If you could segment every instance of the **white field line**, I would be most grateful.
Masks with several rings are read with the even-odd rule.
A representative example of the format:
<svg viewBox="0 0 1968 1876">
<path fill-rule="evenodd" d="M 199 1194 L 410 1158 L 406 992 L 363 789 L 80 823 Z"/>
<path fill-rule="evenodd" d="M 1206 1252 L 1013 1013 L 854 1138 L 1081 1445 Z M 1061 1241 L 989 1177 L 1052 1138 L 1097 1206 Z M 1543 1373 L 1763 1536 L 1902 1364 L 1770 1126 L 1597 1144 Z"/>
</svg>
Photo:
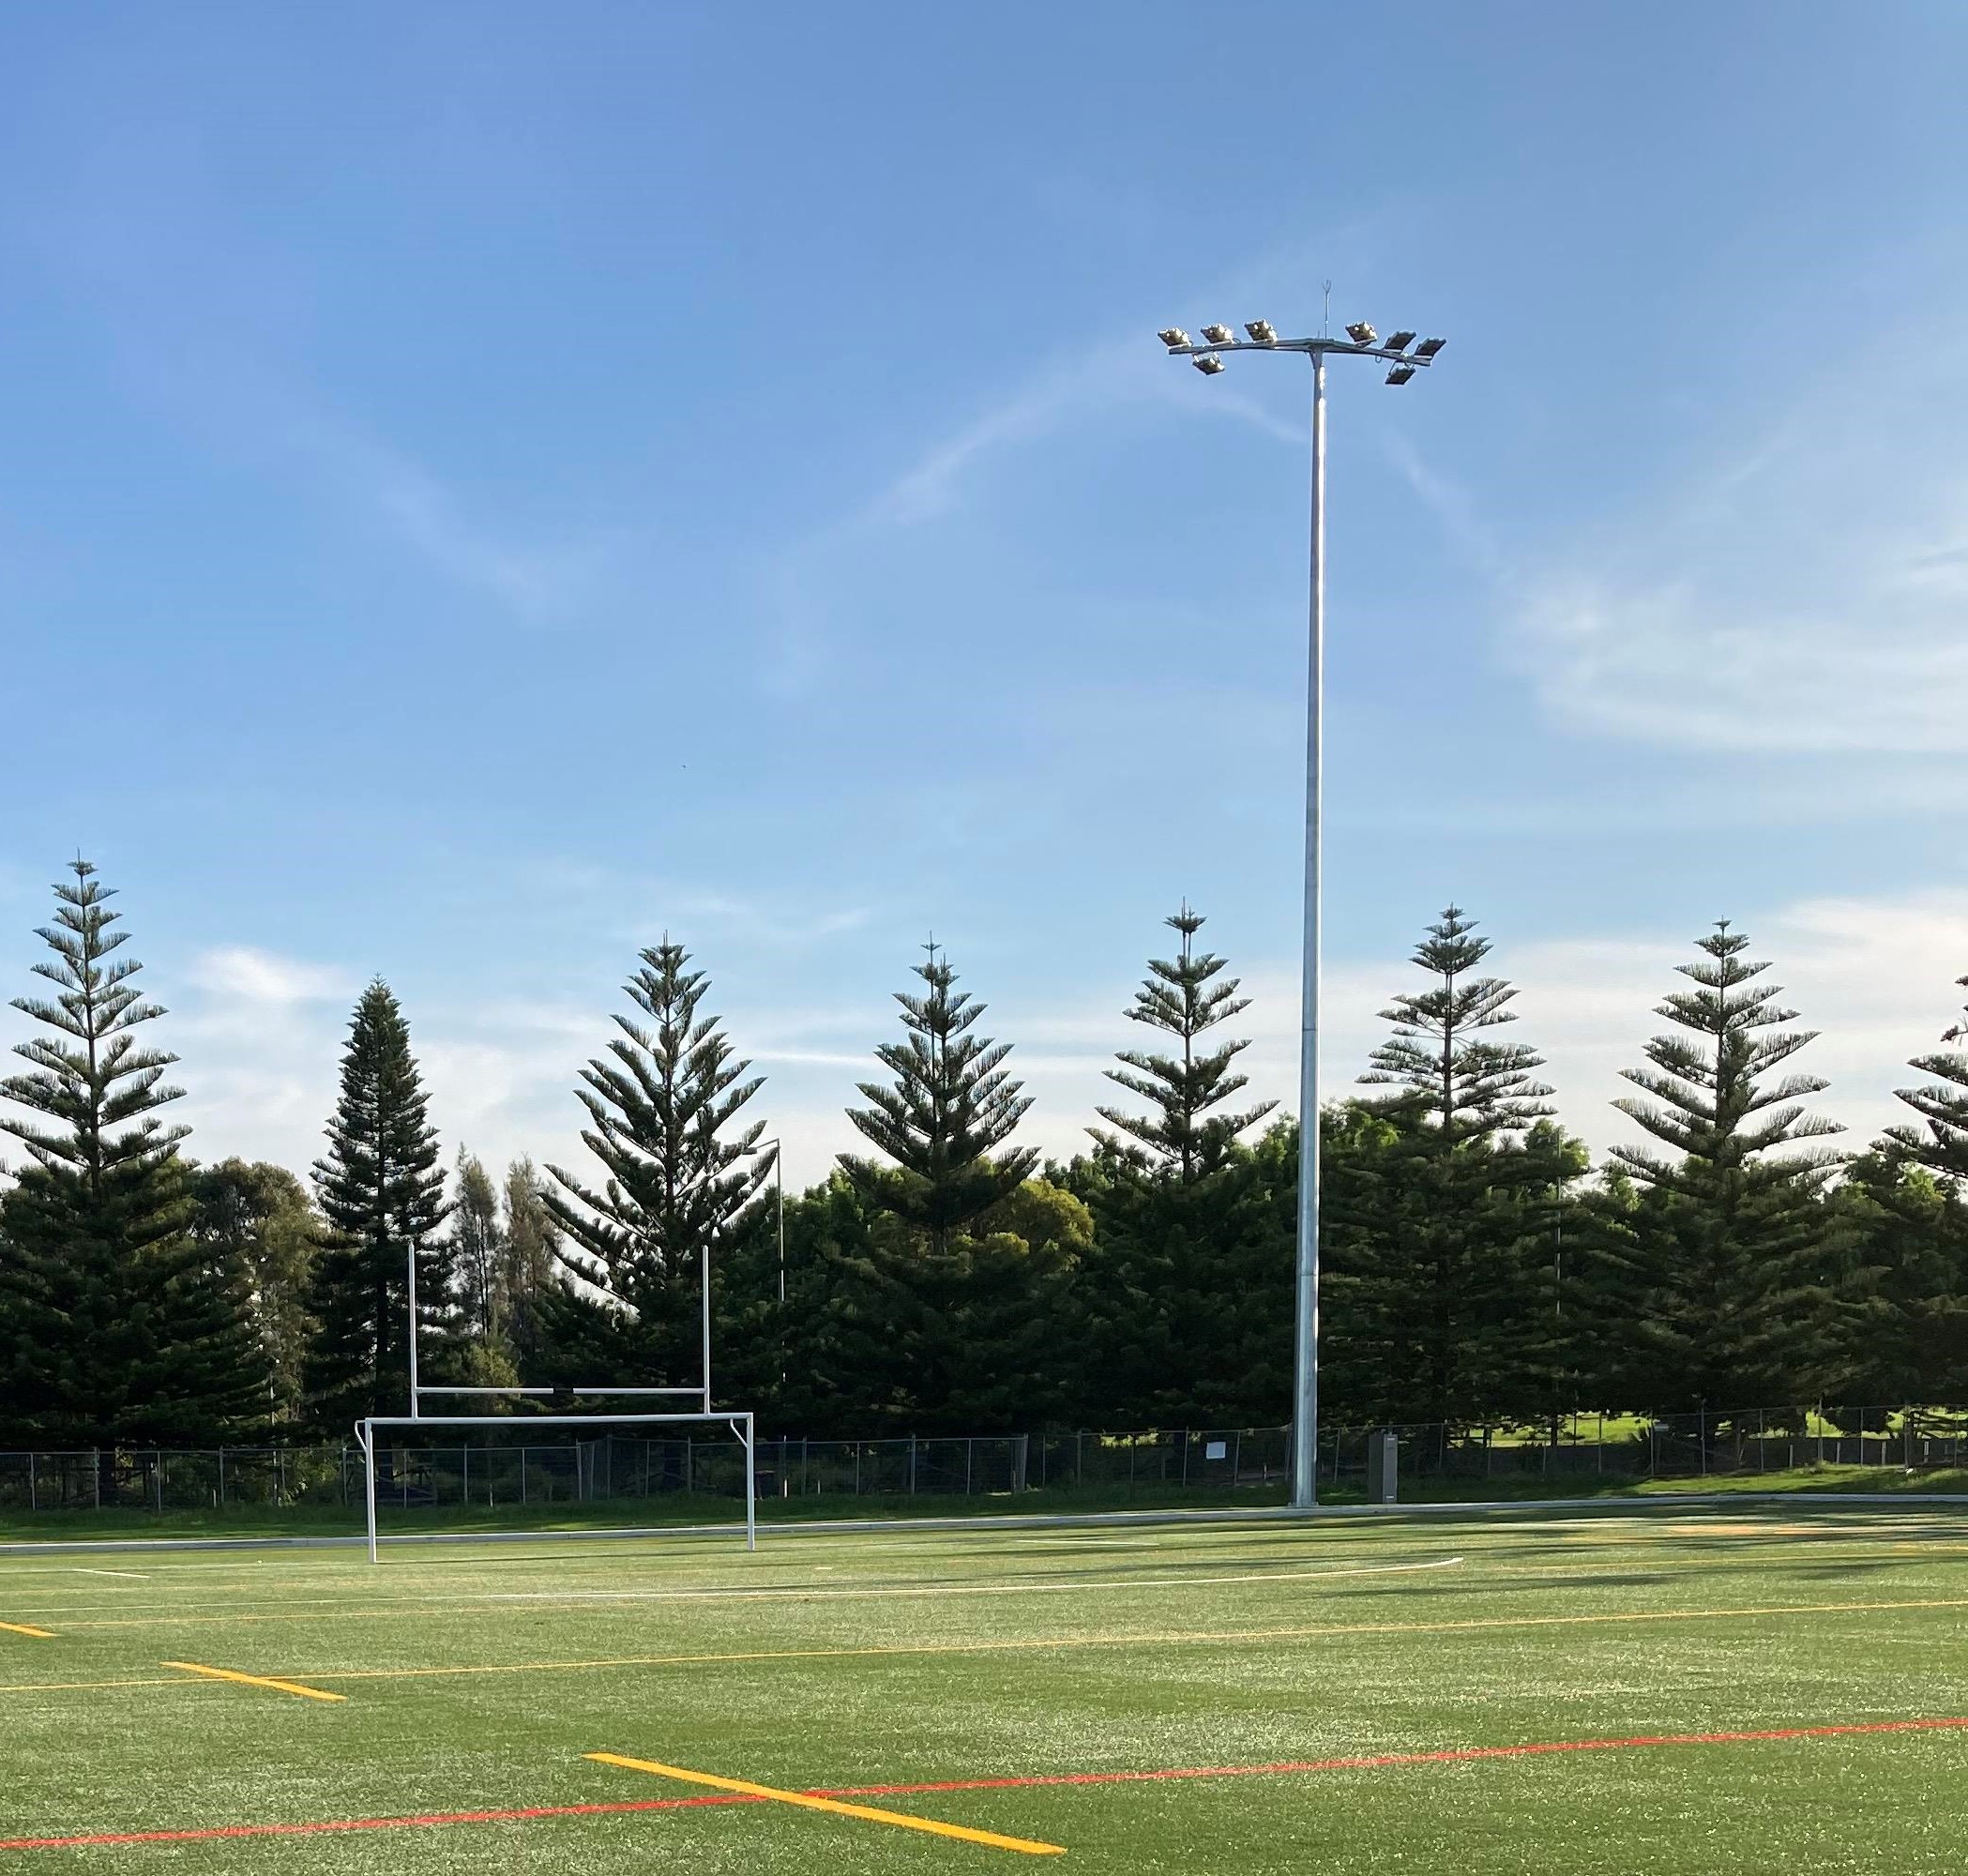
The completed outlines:
<svg viewBox="0 0 1968 1876">
<path fill-rule="evenodd" d="M 101 1577 L 118 1578 L 141 1581 L 149 1581 L 149 1577 L 144 1573 L 92 1568 L 84 1566 L 69 1566 L 70 1572 Z"/>
<path fill-rule="evenodd" d="M 879 1599 L 1067 1593 L 1117 1593 L 1183 1586 L 1216 1586 L 1409 1573 L 1445 1568 L 1463 1564 L 1462 1556 L 1412 1564 L 1232 1575 L 1140 1578 L 1098 1581 L 1010 1582 L 950 1585 L 894 1586 L 862 1589 L 818 1586 L 810 1588 L 734 1589 L 694 1591 L 548 1592 L 492 1594 L 483 1599 L 493 1602 L 643 1602 L 654 1601 L 795 1599 L 799 1600 Z"/>
<path fill-rule="evenodd" d="M 338 1581 L 303 1581 L 295 1586 L 338 1592 L 307 1596 L 266 1594 L 256 1596 L 132 1603 L 120 1592 L 112 1602 L 65 1601 L 37 1605 L 43 1613 L 82 1616 L 93 1611 L 189 1612 L 217 1609 L 237 1613 L 253 1610 L 359 1610 L 365 1613 L 390 1604 L 441 1611 L 450 1608 L 465 1609 L 523 1594 L 515 1592 L 456 1592 L 384 1596 L 367 1594 L 367 1578 L 353 1576 Z M 792 1564 L 763 1563 L 756 1575 L 765 1580 L 760 1584 L 732 1584 L 727 1572 L 683 1571 L 666 1577 L 671 1587 L 647 1591 L 584 1591 L 564 1588 L 529 1594 L 543 1599 L 578 1599 L 584 1596 L 704 1594 L 712 1595 L 774 1592 L 790 1596 L 804 1594 L 819 1575 L 837 1573 L 852 1565 L 799 1563 Z M 1158 1560 L 1140 1560 L 1142 1568 L 1174 1567 L 1186 1561 L 1201 1562 L 1212 1553 L 1185 1545 Z M 205 1591 L 217 1590 L 225 1580 L 195 1579 L 191 1572 L 174 1573 L 174 1588 Z M 234 1579 L 240 1589 L 270 1589 L 264 1569 L 255 1569 Z M 620 1564 L 603 1565 L 601 1559 L 574 1560 L 604 1575 L 622 1575 Z M 1316 1575 L 1351 1574 L 1356 1571 L 1329 1568 L 1303 1573 Z M 1288 1558 L 1248 1559 L 1252 1564 L 1286 1563 Z M 1374 1569 L 1416 1567 L 1414 1564 L 1370 1566 Z M 920 1580 L 925 1587 L 939 1587 L 936 1580 Z M 907 1581 L 893 1587 L 907 1589 L 916 1585 Z M 1235 1556 L 1224 1558 L 1225 1563 L 1248 1561 Z M 403 1576 L 416 1581 L 413 1569 L 404 1569 Z M 1439 1567 L 1439 1560 L 1428 1560 L 1428 1567 Z M 1099 1557 L 1088 1555 L 1086 1562 L 1098 1565 Z M 1143 1576 L 1128 1581 L 1160 1580 Z M 353 1593 L 341 1593 L 344 1580 Z M 994 1560 L 979 1558 L 971 1560 L 982 1564 Z"/>
<path fill-rule="evenodd" d="M 499 1603 L 570 1606 L 594 1603 L 623 1603 L 783 1600 L 803 1602 L 854 1599 L 910 1599 L 974 1596 L 1008 1596 L 1026 1594 L 1103 1593 L 1365 1577 L 1431 1571 L 1463 1565 L 1467 1560 L 1460 1555 L 1416 1563 L 1346 1568 L 1254 1572 L 1226 1576 L 1139 1577 L 1096 1581 L 1020 1582 L 1004 1581 L 972 1584 L 904 1584 L 858 1589 L 816 1584 L 794 1587 L 601 1592 L 558 1591 L 492 1593 L 463 1598 L 395 1598 L 385 1604 L 329 1602 L 325 1611 L 314 1600 L 306 1611 L 290 1608 L 258 1612 L 235 1612 L 230 1605 L 215 1605 L 227 1611 L 208 1616 L 188 1611 L 180 1605 L 158 1605 L 159 1612 L 147 1618 L 63 1622 L 66 1630 L 144 1628 L 181 1622 L 241 1623 L 327 1619 L 327 1609 L 371 1619 L 387 1613 L 433 1614 Z"/>
</svg>

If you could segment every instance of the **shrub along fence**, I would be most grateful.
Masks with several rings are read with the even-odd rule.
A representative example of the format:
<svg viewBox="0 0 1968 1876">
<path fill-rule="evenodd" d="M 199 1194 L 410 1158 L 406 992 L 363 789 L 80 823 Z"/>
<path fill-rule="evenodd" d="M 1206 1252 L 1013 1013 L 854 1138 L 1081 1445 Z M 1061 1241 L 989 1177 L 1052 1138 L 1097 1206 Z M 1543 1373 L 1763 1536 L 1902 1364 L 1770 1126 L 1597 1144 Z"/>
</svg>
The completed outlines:
<svg viewBox="0 0 1968 1876">
<path fill-rule="evenodd" d="M 1403 1480 L 1695 1479 L 1821 1464 L 1928 1470 L 1968 1465 L 1968 1410 L 1926 1408 L 1789 1409 L 1644 1417 L 1573 1415 L 1543 1427 L 1438 1424 L 1396 1426 Z M 753 1459 L 762 1496 L 906 1497 L 1005 1495 L 1029 1491 L 1216 1495 L 1278 1486 L 1289 1471 L 1290 1430 L 1271 1428 L 831 1440 L 760 1437 Z M 378 1502 L 398 1508 L 522 1506 L 645 1500 L 674 1492 L 737 1498 L 743 1494 L 743 1451 L 729 1435 L 648 1438 L 624 1428 L 589 1438 L 554 1437 L 549 1418 L 516 1418 L 511 1429 L 476 1430 L 468 1445 L 440 1427 L 397 1435 L 378 1456 Z M 360 1450 L 354 1444 L 169 1450 L 139 1448 L 0 1452 L 0 1510 L 147 1509 L 155 1512 L 231 1506 L 359 1505 L 364 1491 Z M 1321 1429 L 1320 1477 L 1341 1488 L 1364 1479 L 1370 1427 Z"/>
</svg>

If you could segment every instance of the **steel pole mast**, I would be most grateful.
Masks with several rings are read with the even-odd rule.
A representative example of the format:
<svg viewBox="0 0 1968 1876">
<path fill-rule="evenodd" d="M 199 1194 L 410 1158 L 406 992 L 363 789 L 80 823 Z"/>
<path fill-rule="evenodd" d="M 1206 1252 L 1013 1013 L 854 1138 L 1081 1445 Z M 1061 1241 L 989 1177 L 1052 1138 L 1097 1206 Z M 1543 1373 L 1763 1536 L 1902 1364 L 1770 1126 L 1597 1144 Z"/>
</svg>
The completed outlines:
<svg viewBox="0 0 1968 1876">
<path fill-rule="evenodd" d="M 1385 383 L 1400 386 L 1433 362 L 1446 341 L 1431 338 L 1416 345 L 1414 330 L 1394 332 L 1385 340 L 1365 322 L 1348 325 L 1345 338 L 1280 339 L 1267 320 L 1247 323 L 1248 341 L 1237 340 L 1227 325 L 1204 326 L 1201 344 L 1178 327 L 1158 334 L 1172 356 L 1184 356 L 1207 376 L 1224 371 L 1223 354 L 1257 351 L 1309 355 L 1313 370 L 1311 462 L 1307 748 L 1299 1114 L 1300 1129 L 1294 1286 L 1294 1333 L 1290 1503 L 1294 1509 L 1314 1509 L 1317 1502 L 1319 1280 L 1320 1248 L 1319 1027 L 1323 894 L 1323 716 L 1324 703 L 1326 427 L 1325 362 L 1328 354 L 1372 357 L 1389 365 Z"/>
<path fill-rule="evenodd" d="M 1325 363 L 1323 351 L 1311 354 L 1313 376 L 1310 506 L 1309 595 L 1300 1076 L 1300 1127 L 1296 1249 L 1291 1505 L 1308 1510 L 1316 1505 L 1320 1226 L 1319 1026 L 1323 893 L 1323 734 L 1325 623 Z"/>
</svg>

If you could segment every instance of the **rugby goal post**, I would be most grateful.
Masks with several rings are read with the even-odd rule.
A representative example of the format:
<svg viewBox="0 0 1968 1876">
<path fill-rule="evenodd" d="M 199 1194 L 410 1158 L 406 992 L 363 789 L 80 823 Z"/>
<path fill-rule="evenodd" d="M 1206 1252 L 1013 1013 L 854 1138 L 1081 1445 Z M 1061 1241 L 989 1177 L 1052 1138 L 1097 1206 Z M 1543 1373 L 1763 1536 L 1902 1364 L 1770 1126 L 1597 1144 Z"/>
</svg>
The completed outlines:
<svg viewBox="0 0 1968 1876">
<path fill-rule="evenodd" d="M 743 1448 L 746 1548 L 756 1550 L 756 1487 L 754 1415 L 748 1412 L 698 1412 L 634 1415 L 419 1415 L 368 1417 L 356 1423 L 356 1430 L 364 1468 L 364 1497 L 368 1558 L 372 1565 L 380 1563 L 377 1509 L 378 1434 L 397 1428 L 429 1435 L 440 1430 L 479 1428 L 510 1432 L 586 1427 L 598 1428 L 718 1426 L 729 1428 Z M 532 1389 L 458 1390 L 462 1392 L 517 1393 L 552 1392 Z M 611 1392 L 666 1392 L 671 1390 L 624 1390 Z"/>
</svg>

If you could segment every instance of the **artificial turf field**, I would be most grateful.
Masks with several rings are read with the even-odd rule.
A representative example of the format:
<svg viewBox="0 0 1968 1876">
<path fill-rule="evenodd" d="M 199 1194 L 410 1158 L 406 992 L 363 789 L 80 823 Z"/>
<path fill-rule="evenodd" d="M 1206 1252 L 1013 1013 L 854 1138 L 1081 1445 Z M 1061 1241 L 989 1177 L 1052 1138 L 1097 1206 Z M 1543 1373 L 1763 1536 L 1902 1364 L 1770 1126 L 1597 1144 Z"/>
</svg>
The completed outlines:
<svg viewBox="0 0 1968 1876">
<path fill-rule="evenodd" d="M 1050 1851 L 1082 1872 L 1960 1870 L 1968 1844 L 1968 1517 L 1940 1509 L 1810 1507 L 1468 1515 L 1088 1528 L 767 1532 L 750 1556 L 728 1539 L 674 1537 L 391 1548 L 373 1570 L 354 1551 L 100 1551 L 1 1557 L 0 1869 L 435 1876 L 437 1872 L 950 1872 L 1032 1868 Z M 853 1809 L 814 1808 L 674 1774 L 814 1794 Z"/>
</svg>

